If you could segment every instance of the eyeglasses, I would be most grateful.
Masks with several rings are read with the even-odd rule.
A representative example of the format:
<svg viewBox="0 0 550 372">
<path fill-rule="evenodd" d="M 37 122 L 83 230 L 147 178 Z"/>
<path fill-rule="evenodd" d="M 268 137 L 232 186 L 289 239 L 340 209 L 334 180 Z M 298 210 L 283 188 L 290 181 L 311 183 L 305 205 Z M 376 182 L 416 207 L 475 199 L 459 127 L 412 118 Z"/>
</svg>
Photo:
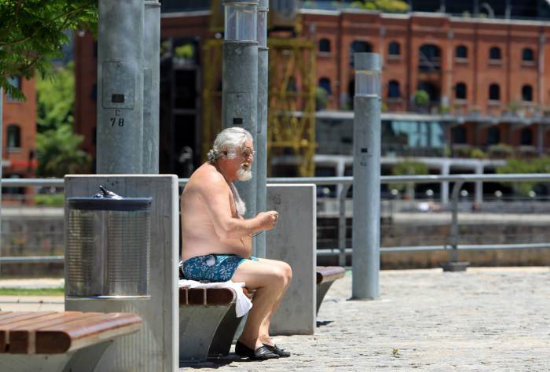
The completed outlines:
<svg viewBox="0 0 550 372">
<path fill-rule="evenodd" d="M 245 158 L 249 158 L 250 156 L 254 157 L 256 152 L 250 148 L 246 148 L 241 151 L 241 155 Z"/>
</svg>

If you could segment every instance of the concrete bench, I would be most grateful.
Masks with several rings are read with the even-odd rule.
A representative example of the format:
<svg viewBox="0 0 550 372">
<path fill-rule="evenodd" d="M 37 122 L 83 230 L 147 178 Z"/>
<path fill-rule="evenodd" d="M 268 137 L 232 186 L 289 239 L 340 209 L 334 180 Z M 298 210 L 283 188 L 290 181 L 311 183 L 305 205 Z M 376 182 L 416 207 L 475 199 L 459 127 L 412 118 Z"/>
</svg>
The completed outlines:
<svg viewBox="0 0 550 372">
<path fill-rule="evenodd" d="M 126 313 L 87 313 L 71 311 L 65 312 L 0 312 L 0 371 L 61 371 L 66 370 L 93 371 L 102 354 L 115 338 L 138 331 L 142 325 L 142 321 L 140 317 L 134 314 Z"/>
<path fill-rule="evenodd" d="M 318 314 L 319 309 L 324 298 L 329 289 L 334 282 L 336 280 L 345 276 L 345 268 L 338 266 L 317 266 L 316 269 L 317 294 L 316 313 Z"/>
<path fill-rule="evenodd" d="M 189 362 L 205 361 L 209 357 L 218 357 L 228 355 L 237 330 L 243 318 L 237 318 L 235 310 L 236 293 L 230 288 L 193 288 L 179 287 L 179 294 L 179 330 L 180 346 L 179 355 L 180 361 Z M 345 274 L 345 269 L 341 267 L 326 267 L 318 266 L 316 270 L 317 292 L 317 312 L 328 290 L 335 280 L 342 278 Z M 245 293 L 250 294 L 245 287 Z"/>
<path fill-rule="evenodd" d="M 235 312 L 236 292 L 230 288 L 193 288 L 179 287 L 179 355 L 180 361 L 191 362 L 205 361 L 209 356 L 214 357 L 228 354 L 233 340 L 234 335 L 242 318 L 237 318 Z"/>
</svg>

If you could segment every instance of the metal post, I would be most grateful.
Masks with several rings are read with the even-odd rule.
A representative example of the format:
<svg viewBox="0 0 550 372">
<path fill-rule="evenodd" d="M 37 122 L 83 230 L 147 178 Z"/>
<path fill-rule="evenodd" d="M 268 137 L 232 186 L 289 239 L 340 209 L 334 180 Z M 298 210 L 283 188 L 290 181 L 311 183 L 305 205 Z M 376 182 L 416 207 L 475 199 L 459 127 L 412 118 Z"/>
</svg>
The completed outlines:
<svg viewBox="0 0 550 372">
<path fill-rule="evenodd" d="M 339 266 L 346 267 L 346 243 L 347 231 L 346 204 L 346 197 L 351 185 L 347 184 L 348 185 L 344 185 L 340 192 L 339 197 L 339 214 L 338 237 L 339 259 Z"/>
<path fill-rule="evenodd" d="M 222 119 L 224 128 L 235 126 L 240 126 L 249 131 L 253 137 L 254 143 L 256 143 L 257 131 L 258 68 L 257 14 L 258 0 L 225 0 L 225 38 L 223 48 L 223 80 L 222 103 Z M 250 218 L 256 214 L 256 182 L 249 181 L 235 184 L 247 207 L 247 212 L 245 217 Z M 256 162 L 252 163 L 252 173 L 256 174 Z"/>
<path fill-rule="evenodd" d="M 1 222 L 2 218 L 1 219 L 2 209 L 2 188 L 3 166 L 3 90 L 0 86 L 0 257 L 2 254 L 2 226 Z M 1 273 L 1 266 L 0 271 Z"/>
<path fill-rule="evenodd" d="M 257 29 L 258 49 L 258 91 L 257 112 L 258 116 L 257 123 L 257 133 L 255 145 L 256 151 L 256 180 L 257 184 L 256 207 L 257 211 L 265 211 L 267 207 L 266 204 L 267 194 L 266 190 L 267 168 L 267 130 L 268 108 L 268 59 L 267 36 L 267 16 L 269 5 L 269 0 L 260 0 L 258 7 Z M 255 239 L 255 255 L 259 257 L 266 257 L 266 234 L 259 234 Z"/>
<path fill-rule="evenodd" d="M 458 200 L 461 188 L 462 188 L 464 181 L 458 181 L 453 185 L 451 206 L 452 208 L 451 233 L 450 241 L 451 245 L 450 261 L 442 265 L 443 271 L 456 272 L 465 271 L 470 262 L 458 262 L 458 257 L 457 255 L 459 238 L 458 219 Z"/>
<path fill-rule="evenodd" d="M 354 59 L 356 72 L 354 106 L 354 127 L 353 202 L 352 263 L 352 299 L 375 299 L 379 297 L 380 237 L 380 196 L 381 128 L 381 104 L 380 85 L 381 63 L 380 55 L 373 53 L 354 53 Z"/>
<path fill-rule="evenodd" d="M 143 44 L 143 136 L 143 168 L 142 173 L 147 174 L 159 174 L 159 106 L 160 84 L 160 3 L 156 0 L 145 0 L 144 19 Z"/>
<path fill-rule="evenodd" d="M 144 4 L 142 0 L 99 0 L 98 45 L 97 153 L 97 173 L 118 174 L 141 173 L 143 152 L 143 75 L 142 44 Z"/>
</svg>

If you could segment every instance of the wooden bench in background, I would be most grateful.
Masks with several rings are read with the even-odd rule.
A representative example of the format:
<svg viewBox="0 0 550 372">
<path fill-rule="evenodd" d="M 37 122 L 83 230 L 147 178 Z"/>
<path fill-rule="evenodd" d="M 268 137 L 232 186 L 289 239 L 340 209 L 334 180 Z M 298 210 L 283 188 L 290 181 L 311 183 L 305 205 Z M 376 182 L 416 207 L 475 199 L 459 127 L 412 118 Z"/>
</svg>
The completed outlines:
<svg viewBox="0 0 550 372">
<path fill-rule="evenodd" d="M 0 312 L 0 371 L 63 371 L 64 369 L 76 371 L 93 371 L 102 354 L 115 338 L 138 331 L 142 325 L 142 321 L 140 317 L 134 314 L 124 313 L 88 313 L 69 311 L 65 312 Z"/>
<path fill-rule="evenodd" d="M 318 314 L 321 304 L 324 298 L 330 287 L 334 282 L 336 280 L 345 276 L 345 268 L 338 266 L 316 266 L 317 288 L 317 296 L 316 313 Z"/>
</svg>

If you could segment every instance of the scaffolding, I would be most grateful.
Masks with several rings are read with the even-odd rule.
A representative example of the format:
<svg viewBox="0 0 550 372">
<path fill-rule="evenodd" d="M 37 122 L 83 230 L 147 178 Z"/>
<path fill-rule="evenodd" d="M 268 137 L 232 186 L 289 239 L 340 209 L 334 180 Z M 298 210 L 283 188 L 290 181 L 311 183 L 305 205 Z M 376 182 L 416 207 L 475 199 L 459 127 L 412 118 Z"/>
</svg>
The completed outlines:
<svg viewBox="0 0 550 372">
<path fill-rule="evenodd" d="M 293 30 L 286 33 L 286 37 L 268 37 L 269 57 L 269 71 L 268 126 L 267 138 L 268 160 L 267 171 L 269 176 L 273 175 L 272 168 L 272 161 L 275 157 L 289 160 L 291 165 L 296 167 L 296 176 L 314 176 L 314 156 L 316 147 L 315 132 L 315 78 L 316 74 L 315 63 L 315 43 L 294 36 L 301 30 L 301 20 L 299 16 L 290 19 L 277 19 L 278 13 L 270 12 L 270 25 L 281 25 Z M 202 137 L 201 152 L 203 161 L 216 135 L 221 130 L 223 41 L 221 35 L 223 31 L 223 8 L 220 1 L 213 1 L 211 7 L 210 29 L 217 38 L 204 41 L 202 52 L 203 81 L 202 100 Z"/>
<path fill-rule="evenodd" d="M 268 165 L 273 157 L 287 155 L 291 163 L 297 164 L 297 176 L 314 176 L 314 157 L 316 146 L 315 131 L 315 46 L 313 42 L 296 39 L 269 39 L 268 44 L 270 50 L 269 67 L 269 99 L 268 122 Z M 270 166 L 267 175 L 271 175 Z"/>
</svg>

